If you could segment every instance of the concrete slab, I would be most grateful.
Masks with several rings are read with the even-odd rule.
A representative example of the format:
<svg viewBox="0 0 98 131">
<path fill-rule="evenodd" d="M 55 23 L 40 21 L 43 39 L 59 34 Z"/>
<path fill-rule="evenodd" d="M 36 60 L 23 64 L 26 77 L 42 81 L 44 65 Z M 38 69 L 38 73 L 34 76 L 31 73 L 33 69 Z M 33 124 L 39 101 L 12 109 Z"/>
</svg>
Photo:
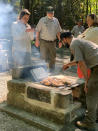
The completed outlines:
<svg viewBox="0 0 98 131">
<path fill-rule="evenodd" d="M 17 107 L 10 106 L 5 103 L 1 103 L 3 104 L 0 104 L 0 111 L 5 112 L 12 116 L 24 121 L 25 122 L 33 126 L 38 127 L 38 128 L 44 130 L 42 131 L 47 131 L 45 130 L 50 131 L 61 131 L 65 125 L 67 128 L 67 124 L 63 125 L 64 124 L 58 124 L 54 122 L 53 122 L 41 117 L 39 117 L 33 114 L 20 109 L 15 108 Z"/>
<path fill-rule="evenodd" d="M 12 116 L 22 120 L 31 125 L 38 127 L 44 131 L 47 131 L 45 130 L 50 131 L 59 131 L 62 127 L 62 125 L 59 125 L 57 124 L 42 118 L 34 115 L 30 113 L 24 111 L 16 108 L 17 107 L 10 106 L 5 103 L 1 104 L 0 105 L 0 111 L 1 111 L 5 112 Z"/>
</svg>

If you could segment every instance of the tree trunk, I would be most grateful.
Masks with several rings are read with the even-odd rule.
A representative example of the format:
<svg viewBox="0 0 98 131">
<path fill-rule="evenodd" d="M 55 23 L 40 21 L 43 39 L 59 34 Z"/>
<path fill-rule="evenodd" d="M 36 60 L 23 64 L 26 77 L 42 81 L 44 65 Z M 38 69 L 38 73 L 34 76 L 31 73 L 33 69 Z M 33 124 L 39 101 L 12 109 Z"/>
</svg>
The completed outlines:
<svg viewBox="0 0 98 131">
<path fill-rule="evenodd" d="M 98 13 L 98 4 L 97 0 L 96 1 L 96 16 Z"/>
<path fill-rule="evenodd" d="M 23 2 L 23 0 L 20 0 L 20 9 L 22 9 L 24 5 Z"/>
<path fill-rule="evenodd" d="M 61 22 L 63 17 L 62 14 L 62 7 L 61 3 L 62 5 L 62 0 L 58 0 L 57 8 L 57 12 L 58 18 L 61 24 L 63 22 Z"/>
<path fill-rule="evenodd" d="M 24 0 L 24 8 L 29 10 L 30 6 L 30 3 L 29 5 L 30 1 L 31 0 Z"/>
<path fill-rule="evenodd" d="M 31 14 L 30 17 L 30 24 L 33 25 L 34 24 L 33 15 L 33 8 L 34 0 L 30 0 L 30 4 L 29 2 L 30 5 L 29 10 Z"/>
<path fill-rule="evenodd" d="M 88 0 L 86 0 L 86 18 L 88 14 Z"/>
<path fill-rule="evenodd" d="M 92 7 L 92 4 L 90 2 L 90 14 L 92 13 L 92 9 L 91 11 Z"/>
</svg>

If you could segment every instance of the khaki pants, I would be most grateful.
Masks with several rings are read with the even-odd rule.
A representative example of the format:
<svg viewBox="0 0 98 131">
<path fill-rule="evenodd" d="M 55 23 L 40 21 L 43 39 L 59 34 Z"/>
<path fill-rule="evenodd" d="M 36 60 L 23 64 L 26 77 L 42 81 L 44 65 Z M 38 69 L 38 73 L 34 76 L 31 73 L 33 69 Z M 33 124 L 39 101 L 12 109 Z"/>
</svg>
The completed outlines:
<svg viewBox="0 0 98 131">
<path fill-rule="evenodd" d="M 88 86 L 88 91 L 86 95 L 86 100 L 87 108 L 88 112 L 86 113 L 85 122 L 86 122 L 91 126 L 95 126 L 96 120 L 96 111 L 98 103 L 98 66 L 97 66 L 94 68 L 93 69 L 91 72 L 91 75 L 89 80 L 88 83 L 87 88 Z"/>
<path fill-rule="evenodd" d="M 47 62 L 49 63 L 49 67 L 50 69 L 54 69 L 55 67 L 56 51 L 56 42 L 55 41 L 53 42 L 49 42 L 42 40 L 40 40 L 40 49 L 41 59 L 43 59 Z"/>
</svg>

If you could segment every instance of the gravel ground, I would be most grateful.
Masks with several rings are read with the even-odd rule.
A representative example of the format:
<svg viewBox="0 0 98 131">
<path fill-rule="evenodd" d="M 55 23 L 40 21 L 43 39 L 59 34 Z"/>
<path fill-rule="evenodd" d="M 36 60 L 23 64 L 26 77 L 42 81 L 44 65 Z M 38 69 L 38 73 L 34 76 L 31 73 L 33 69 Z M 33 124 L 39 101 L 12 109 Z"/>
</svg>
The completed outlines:
<svg viewBox="0 0 98 131">
<path fill-rule="evenodd" d="M 39 129 L 34 127 L 27 124 L 22 121 L 9 116 L 9 115 L 3 112 L 0 112 L 0 131 L 42 131 Z"/>
</svg>

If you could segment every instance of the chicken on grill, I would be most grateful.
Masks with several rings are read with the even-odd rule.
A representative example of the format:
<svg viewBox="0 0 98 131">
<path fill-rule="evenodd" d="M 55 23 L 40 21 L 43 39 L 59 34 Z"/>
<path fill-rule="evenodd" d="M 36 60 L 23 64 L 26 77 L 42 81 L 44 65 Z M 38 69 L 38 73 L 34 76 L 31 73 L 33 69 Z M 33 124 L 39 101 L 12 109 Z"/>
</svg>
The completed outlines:
<svg viewBox="0 0 98 131">
<path fill-rule="evenodd" d="M 48 86 L 53 86 L 58 87 L 66 85 L 65 84 L 69 85 L 71 83 L 66 82 L 66 80 L 57 78 L 55 77 L 49 77 L 47 78 L 42 81 L 41 80 L 41 84 Z"/>
</svg>

